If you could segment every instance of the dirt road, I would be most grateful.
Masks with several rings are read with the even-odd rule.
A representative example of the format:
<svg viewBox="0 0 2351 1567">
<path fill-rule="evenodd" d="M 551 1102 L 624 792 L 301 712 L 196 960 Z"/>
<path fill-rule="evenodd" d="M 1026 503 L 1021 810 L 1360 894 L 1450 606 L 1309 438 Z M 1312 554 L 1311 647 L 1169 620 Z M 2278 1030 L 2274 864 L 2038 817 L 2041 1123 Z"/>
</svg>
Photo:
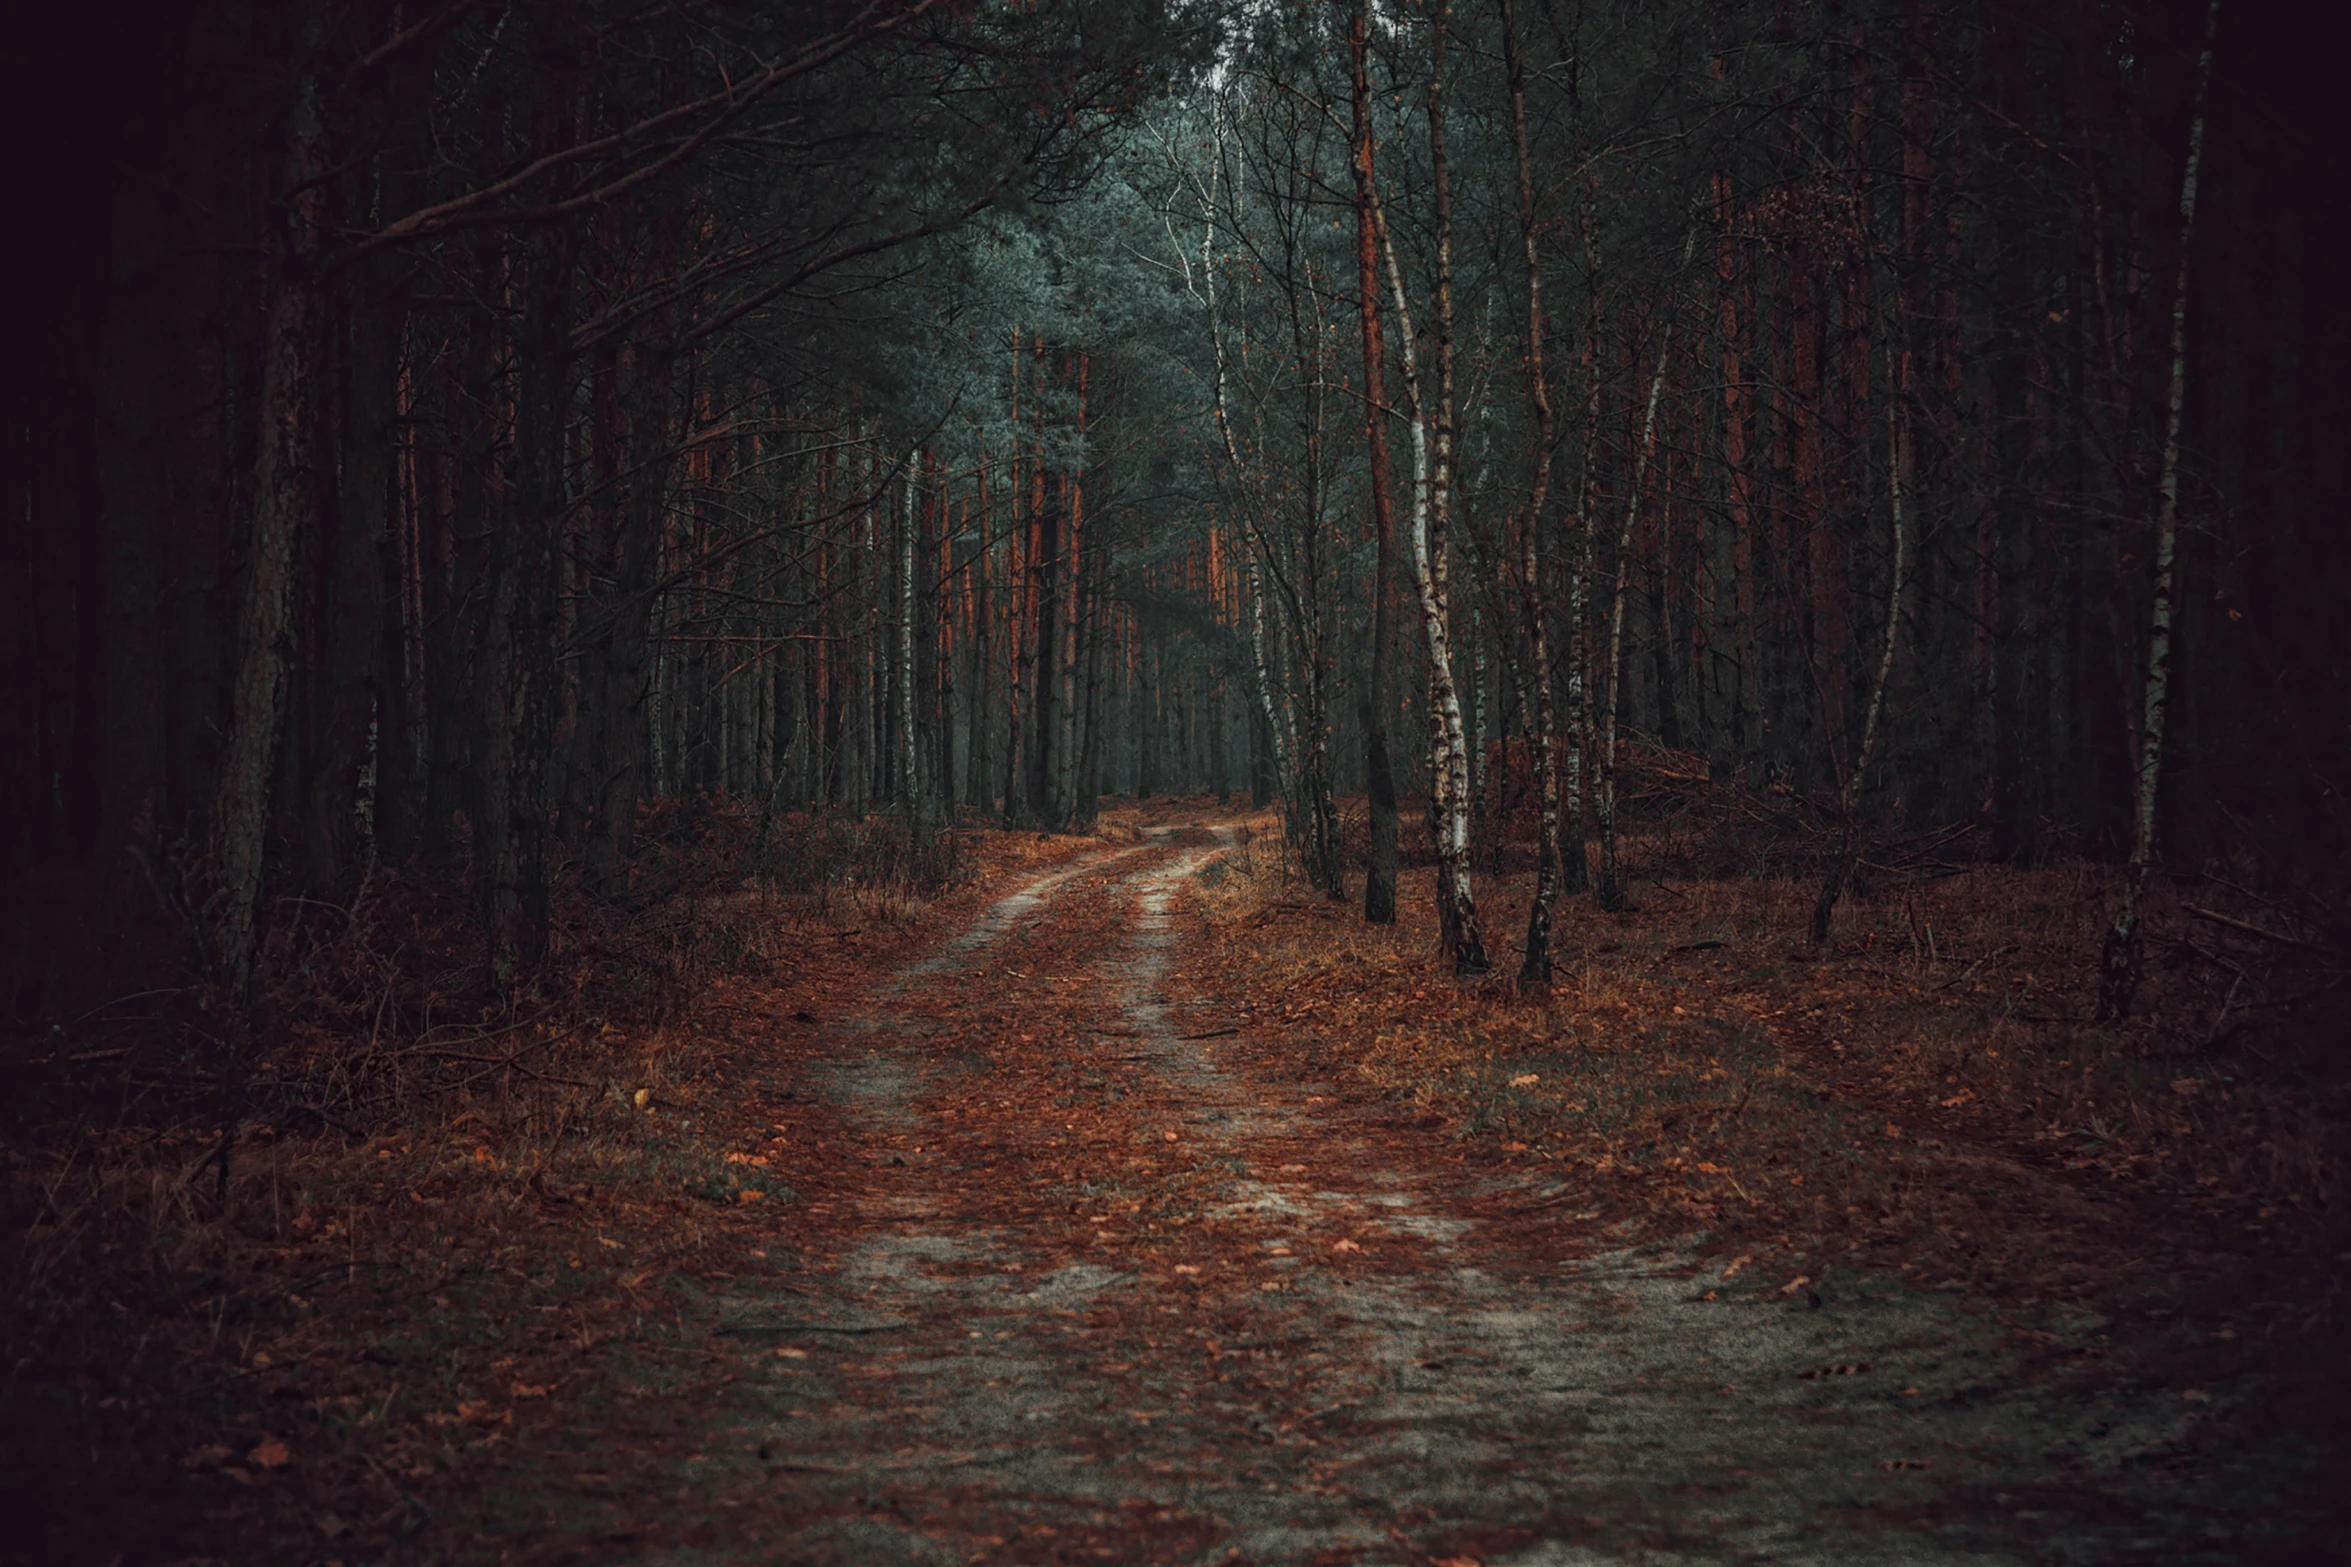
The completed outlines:
<svg viewBox="0 0 2351 1567">
<path fill-rule="evenodd" d="M 857 1015 L 821 1020 L 756 1083 L 768 1146 L 799 1192 L 733 1275 L 657 1281 L 684 1337 L 724 1364 L 689 1400 L 656 1359 L 588 1400 L 504 1508 L 507 1550 L 534 1560 L 902 1562 L 1989 1562 L 2236 1561 L 2266 1502 L 2254 1480 L 2164 1459 L 2215 1398 L 2085 1377 L 2025 1381 L 2005 1338 L 1950 1297 L 1855 1273 L 1787 1280 L 1703 1251 L 1702 1240 L 1614 1233 L 1576 1189 L 1506 1172 L 1286 1069 L 1279 1049 L 1186 967 L 1194 879 L 1218 877 L 1231 829 L 1183 828 L 1086 856 L 1005 896 L 955 940 L 878 982 Z M 2100 1326 L 2087 1316 L 2045 1324 L 2058 1349 Z"/>
</svg>

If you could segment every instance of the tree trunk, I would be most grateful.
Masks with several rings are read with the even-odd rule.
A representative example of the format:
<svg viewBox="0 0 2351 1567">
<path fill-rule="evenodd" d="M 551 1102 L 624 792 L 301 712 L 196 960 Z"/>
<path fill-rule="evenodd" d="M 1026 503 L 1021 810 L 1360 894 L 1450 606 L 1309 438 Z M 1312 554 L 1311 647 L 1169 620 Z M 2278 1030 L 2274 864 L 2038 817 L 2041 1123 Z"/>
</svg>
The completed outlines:
<svg viewBox="0 0 2351 1567">
<path fill-rule="evenodd" d="M 405 323 L 405 269 L 379 264 L 362 268 L 349 295 L 347 317 L 347 410 L 341 467 L 342 490 L 321 622 L 325 665 L 303 828 L 307 879 L 312 895 L 334 901 L 348 891 L 353 869 L 362 773 L 369 761 L 370 728 L 389 731 L 378 674 L 382 666 L 385 542 L 392 529 L 394 494 L 393 456 L 401 337 Z"/>
<path fill-rule="evenodd" d="M 622 409 L 625 436 L 617 494 L 610 503 L 615 523 L 610 555 L 592 592 L 591 612 L 601 625 L 587 656 L 599 665 L 603 712 L 596 726 L 601 738 L 584 870 L 589 891 L 608 899 L 624 894 L 640 791 L 650 753 L 650 683 L 654 577 L 659 562 L 673 416 L 674 349 L 658 335 L 628 355 L 629 380 Z M 838 679 L 820 684 L 819 730 L 810 743 L 839 745 Z M 821 676 L 834 643 L 819 645 L 816 669 Z"/>
<path fill-rule="evenodd" d="M 1903 590 L 1907 571 L 1905 505 L 1909 452 L 1899 409 L 1908 374 L 1898 371 L 1889 387 L 1887 405 L 1891 568 L 1884 634 L 1866 708 L 1861 739 L 1839 792 L 1840 839 L 1838 852 L 1816 900 L 1810 938 L 1816 946 L 1828 942 L 1834 909 L 1850 876 L 1860 846 L 1856 812 L 1862 780 L 1873 759 L 1880 722 L 1898 644 Z"/>
<path fill-rule="evenodd" d="M 1575 525 L 1569 541 L 1566 619 L 1568 628 L 1566 753 L 1562 773 L 1562 891 L 1581 893 L 1589 884 L 1585 834 L 1588 758 L 1592 740 L 1589 598 L 1594 565 L 1599 429 L 1602 410 L 1603 378 L 1599 352 L 1601 280 L 1593 197 L 1588 190 L 1579 207 L 1579 225 L 1585 257 L 1586 319 L 1580 354 L 1585 394 Z"/>
<path fill-rule="evenodd" d="M 906 455 L 903 477 L 903 506 L 896 561 L 896 651 L 898 698 L 894 756 L 897 800 L 909 820 L 922 821 L 926 815 L 918 797 L 916 583 L 917 541 L 921 452 L 915 448 Z"/>
<path fill-rule="evenodd" d="M 984 812 L 994 800 L 993 733 L 996 688 L 994 680 L 990 589 L 994 551 L 986 465 L 982 462 L 975 479 L 974 508 L 976 543 L 969 569 L 974 573 L 972 588 L 973 624 L 970 680 L 967 796 Z"/>
<path fill-rule="evenodd" d="M 1268 750 L 1265 757 L 1270 762 L 1275 786 L 1287 798 L 1294 776 L 1291 751 L 1275 698 L 1276 680 L 1270 664 L 1262 594 L 1255 553 L 1245 550 L 1245 612 L 1248 617 L 1252 680 Z M 1260 796 L 1255 803 L 1261 808 L 1268 800 Z"/>
<path fill-rule="evenodd" d="M 1615 814 L 1617 733 L 1623 668 L 1622 639 L 1630 557 L 1643 494 L 1656 442 L 1656 421 L 1671 350 L 1673 326 L 1670 296 L 1656 364 L 1648 391 L 1639 442 L 1627 492 L 1624 520 L 1618 538 L 1609 622 L 1604 706 L 1600 719 L 1600 761 L 1595 803 L 1601 855 L 1600 906 L 1613 912 L 1624 907 L 1625 895 L 1618 858 Z M 1694 246 L 1696 232 L 1693 227 L 1684 248 L 1684 267 Z"/>
<path fill-rule="evenodd" d="M 1450 534 L 1455 497 L 1456 425 L 1451 191 L 1446 135 L 1448 93 L 1445 68 L 1451 5 L 1441 3 L 1431 14 L 1431 73 L 1426 100 L 1432 163 L 1432 216 L 1435 230 L 1436 380 L 1425 519 L 1418 540 L 1424 609 L 1431 649 L 1433 722 L 1443 736 L 1431 749 L 1447 770 L 1437 859 L 1457 976 L 1481 975 L 1490 967 L 1471 882 L 1472 763 L 1451 649 Z"/>
<path fill-rule="evenodd" d="M 567 513 L 563 456 L 571 387 L 570 308 L 574 249 L 567 231 L 540 235 L 529 256 L 525 304 L 517 352 L 514 504 L 506 559 L 513 576 L 514 650 L 508 819 L 514 870 L 511 935 L 494 929 L 491 942 L 494 965 L 510 941 L 512 961 L 534 965 L 544 958 L 549 936 L 556 778 L 550 777 L 561 690 L 557 643 L 560 633 L 559 536 Z"/>
<path fill-rule="evenodd" d="M 1377 249 L 1373 208 L 1374 148 L 1370 119 L 1366 37 L 1368 0 L 1356 0 L 1350 23 L 1351 85 L 1356 191 L 1356 251 L 1363 364 L 1364 417 L 1375 550 L 1368 677 L 1360 716 L 1364 731 L 1369 844 L 1364 903 L 1364 920 L 1376 924 L 1394 923 L 1398 855 L 1398 807 L 1388 728 L 1395 707 L 1390 660 L 1394 582 L 1395 531 L 1384 385 L 1385 353 L 1378 300 Z"/>
<path fill-rule="evenodd" d="M 1467 777 L 1461 705 L 1454 675 L 1450 614 L 1439 541 L 1431 537 L 1439 518 L 1435 499 L 1449 481 L 1432 452 L 1430 400 L 1423 395 L 1414 326 L 1391 231 L 1375 193 L 1375 222 L 1398 324 L 1398 343 L 1410 420 L 1413 478 L 1410 532 L 1423 631 L 1429 658 L 1431 778 L 1430 818 L 1438 856 L 1438 907 L 1442 937 L 1461 975 L 1484 972 L 1489 965 L 1470 892 Z M 1430 95 L 1433 148 L 1443 146 L 1442 25 Z M 1449 318 L 1449 224 L 1440 221 L 1440 317 Z M 1440 345 L 1449 358 L 1449 329 L 1440 329 Z M 1438 422 L 1445 417 L 1440 394 Z"/>
<path fill-rule="evenodd" d="M 1098 820 L 1106 751 L 1105 734 L 1104 657 L 1108 559 L 1100 550 L 1089 550 L 1084 564 L 1090 585 L 1082 584 L 1079 599 L 1082 606 L 1082 737 L 1078 761 L 1073 823 L 1080 831 L 1091 831 Z"/>
<path fill-rule="evenodd" d="M 1008 522 L 1006 549 L 1006 730 L 1002 814 L 1007 827 L 1027 820 L 1025 755 L 1027 748 L 1023 694 L 1024 642 L 1034 604 L 1033 549 L 1029 541 L 1034 524 L 1034 511 L 1024 512 L 1021 463 L 1020 422 L 1021 331 L 1014 328 L 1010 376 L 1010 420 Z"/>
<path fill-rule="evenodd" d="M 1060 733 L 1060 672 L 1057 667 L 1061 645 L 1060 562 L 1064 547 L 1059 509 L 1040 506 L 1033 536 L 1036 547 L 1030 563 L 1031 591 L 1037 607 L 1034 622 L 1031 742 L 1029 748 L 1028 817 L 1042 831 L 1059 831 L 1061 826 L 1056 807 Z"/>
<path fill-rule="evenodd" d="M 1519 568 L 1532 711 L 1526 718 L 1539 815 L 1536 885 L 1529 912 L 1520 978 L 1522 984 L 1547 987 L 1552 977 L 1550 934 L 1562 860 L 1559 782 L 1555 749 L 1557 722 L 1549 647 L 1547 586 L 1542 548 L 1543 512 L 1552 466 L 1553 412 L 1545 368 L 1540 256 L 1525 112 L 1524 69 L 1517 49 L 1510 0 L 1498 0 L 1513 131 L 1521 242 L 1526 270 L 1527 343 L 1525 369 L 1535 429 L 1533 471 L 1519 529 Z"/>
<path fill-rule="evenodd" d="M 2155 555 L 2148 663 L 2144 686 L 2132 840 L 2120 904 L 2103 946 L 2097 1014 L 2101 1020 L 2120 1021 L 2128 1016 L 2141 971 L 2140 900 L 2154 852 L 2158 790 L 2170 696 L 2174 607 L 2174 571 L 2187 357 L 2188 284 L 2219 0 L 2209 0 L 2193 105 L 2188 153 L 2181 186 L 2179 251 L 2171 313 L 2171 364 L 2155 526 Z"/>
<path fill-rule="evenodd" d="M 1085 622 L 1084 585 L 1092 551 L 1084 520 L 1085 459 L 1083 455 L 1090 363 L 1088 354 L 1076 353 L 1076 427 L 1081 456 L 1063 482 L 1065 522 L 1063 546 L 1057 572 L 1057 596 L 1061 617 L 1061 643 L 1057 649 L 1059 728 L 1056 744 L 1055 819 L 1064 828 L 1077 819 L 1082 720 L 1085 716 L 1084 694 L 1080 687 Z"/>
<path fill-rule="evenodd" d="M 288 668 L 295 537 L 315 503 L 312 453 L 316 366 L 318 226 L 327 149 L 316 68 L 323 35 L 323 15 L 310 6 L 295 51 L 293 99 L 287 115 L 279 185 L 285 205 L 269 250 L 261 356 L 260 427 L 252 494 L 252 520 L 240 582 L 230 709 L 212 801 L 209 838 L 214 889 L 209 915 L 211 956 L 226 984 L 242 996 L 249 988 L 270 805 Z"/>
</svg>

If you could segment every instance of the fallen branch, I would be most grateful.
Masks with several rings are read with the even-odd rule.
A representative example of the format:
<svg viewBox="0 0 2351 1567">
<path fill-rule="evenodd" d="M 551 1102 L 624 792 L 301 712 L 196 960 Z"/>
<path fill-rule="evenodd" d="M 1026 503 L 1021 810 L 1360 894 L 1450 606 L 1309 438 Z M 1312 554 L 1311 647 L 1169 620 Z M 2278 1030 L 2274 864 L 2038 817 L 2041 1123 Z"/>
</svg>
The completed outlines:
<svg viewBox="0 0 2351 1567">
<path fill-rule="evenodd" d="M 2195 905 L 2182 903 L 2181 907 L 2191 915 L 2278 943 L 2332 955 L 2332 949 L 2304 938 L 2274 931 L 2262 926 Z"/>
</svg>

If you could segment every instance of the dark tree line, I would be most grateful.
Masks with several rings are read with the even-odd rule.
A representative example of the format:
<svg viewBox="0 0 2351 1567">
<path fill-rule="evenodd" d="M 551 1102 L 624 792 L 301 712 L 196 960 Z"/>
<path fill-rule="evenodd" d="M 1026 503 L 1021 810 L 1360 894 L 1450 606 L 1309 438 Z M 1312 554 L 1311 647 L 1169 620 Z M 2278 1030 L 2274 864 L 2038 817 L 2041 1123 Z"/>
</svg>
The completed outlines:
<svg viewBox="0 0 2351 1567">
<path fill-rule="evenodd" d="M 639 808 L 649 791 L 752 782 L 741 756 L 802 719 L 823 731 L 822 795 L 859 801 L 899 789 L 885 715 L 912 713 L 918 692 L 875 683 L 877 633 L 842 654 L 859 607 L 902 623 L 884 589 L 912 576 L 869 558 L 880 542 L 926 548 L 939 502 L 917 505 L 921 413 L 875 365 L 916 340 L 896 314 L 960 265 L 957 235 L 1084 180 L 1107 127 L 1181 69 L 1187 38 L 1152 7 L 946 7 L 933 0 L 752 8 L 288 2 L 159 14 L 125 37 L 55 17 L 25 88 L 29 212 L 43 213 L 9 414 L 9 950 L 17 1011 L 38 1014 L 61 979 L 121 981 L 187 935 L 196 968 L 241 989 L 274 898 L 343 902 L 379 864 L 458 857 L 468 867 L 491 977 L 501 989 L 545 954 L 551 897 L 569 871 L 591 895 L 621 895 Z M 775 699 L 776 650 L 807 640 L 834 653 L 790 672 L 815 690 Z M 103 64 L 105 94 L 74 86 Z"/>
<path fill-rule="evenodd" d="M 2249 4 L 1633 5 L 1537 0 L 1232 7 L 890 3 L 642 10 L 597 0 L 287 1 L 162 15 L 123 35 L 59 16 L 19 59 L 20 266 L 5 463 L 7 968 L 20 1020 L 177 975 L 245 988 L 278 909 L 347 902 L 370 877 L 435 866 L 466 879 L 489 987 L 509 994 L 546 957 L 557 899 L 629 900 L 640 816 L 656 800 L 721 793 L 758 813 L 890 811 L 920 832 L 974 812 L 1051 830 L 1087 824 L 1104 794 L 1211 788 L 1279 800 L 1307 876 L 1392 918 L 1403 799 L 1423 798 L 1450 956 L 1466 972 L 1492 961 L 1472 873 L 1499 860 L 1518 778 L 1536 797 L 1538 886 L 1521 973 L 1542 981 L 1557 897 L 1625 898 L 1617 770 L 1633 736 L 1797 799 L 1834 838 L 1816 929 L 1872 835 L 1975 823 L 1988 855 L 2024 864 L 2062 846 L 2334 894 L 2346 849 L 2344 313 L 2319 57 L 2284 16 Z M 1369 856 L 1350 856 L 1339 799 L 1366 792 Z"/>
<path fill-rule="evenodd" d="M 2329 365 L 2345 316 L 2326 274 L 2342 225 L 2324 198 L 2322 95 L 2284 18 L 2249 6 L 1579 6 L 1497 3 L 1254 12 L 1211 96 L 1194 96 L 1193 173 L 1165 198 L 1198 224 L 1213 207 L 1231 275 L 1210 357 L 1258 344 L 1257 380 L 1221 372 L 1247 410 L 1225 480 L 1282 520 L 1257 551 L 1277 578 L 1291 557 L 1348 562 L 1314 604 L 1287 601 L 1303 756 L 1344 758 L 1327 783 L 1301 763 L 1300 841 L 1319 837 L 1320 789 L 1368 783 L 1378 845 L 1394 736 L 1432 725 L 1410 774 L 1428 782 L 1450 943 L 1465 971 L 1487 962 L 1466 868 L 1500 840 L 1497 789 L 1532 773 L 1543 881 L 1621 903 L 1615 766 L 1628 732 L 1801 802 L 1836 840 L 1814 926 L 1825 937 L 1847 873 L 1871 835 L 1977 825 L 1983 853 L 2021 865 L 2057 849 L 2335 891 L 2345 847 L 2341 644 L 2323 606 L 2345 580 L 2344 540 L 2329 518 L 2343 393 Z M 1424 690 L 1382 691 L 1381 605 L 1425 599 Z M 1335 615 L 1370 711 L 1315 688 Z M 1372 345 L 1365 360 L 1280 345 L 1301 315 Z M 1527 977 L 1543 971 L 1547 889 L 1525 941 Z M 1371 408 L 1366 443 L 1339 441 L 1339 404 Z M 1390 873 L 1374 858 L 1367 908 L 1379 917 Z"/>
</svg>

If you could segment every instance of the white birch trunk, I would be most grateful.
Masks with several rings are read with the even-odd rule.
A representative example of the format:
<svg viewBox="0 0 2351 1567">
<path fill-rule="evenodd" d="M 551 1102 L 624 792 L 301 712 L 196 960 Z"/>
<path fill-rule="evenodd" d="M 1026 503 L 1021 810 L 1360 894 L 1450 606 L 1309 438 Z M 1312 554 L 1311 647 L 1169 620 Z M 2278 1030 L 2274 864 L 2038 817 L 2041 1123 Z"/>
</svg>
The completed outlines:
<svg viewBox="0 0 2351 1567">
<path fill-rule="evenodd" d="M 1628 490 L 1624 516 L 1618 540 L 1608 634 L 1607 665 L 1595 810 L 1600 838 L 1601 870 L 1600 903 L 1606 909 L 1621 909 L 1625 897 L 1618 864 L 1615 817 L 1617 732 L 1621 691 L 1623 622 L 1626 602 L 1627 566 L 1656 437 L 1656 421 L 1671 350 L 1673 323 L 1670 313 L 1661 334 L 1659 353 L 1647 395 L 1642 431 Z M 1694 228 L 1684 250 L 1685 266 L 1695 239 Z"/>
<path fill-rule="evenodd" d="M 919 449 L 910 450 L 906 462 L 902 524 L 898 555 L 898 648 L 899 721 L 896 750 L 898 792 L 902 808 L 912 819 L 924 815 L 918 795 L 916 713 L 916 548 L 919 502 Z"/>
<path fill-rule="evenodd" d="M 1374 217 L 1395 310 L 1412 451 L 1412 487 L 1408 532 L 1423 629 L 1430 659 L 1431 809 L 1440 865 L 1440 911 L 1450 927 L 1458 921 L 1459 899 L 1468 892 L 1465 742 L 1440 557 L 1431 540 L 1434 481 L 1429 425 L 1422 399 L 1414 323 L 1384 211 L 1375 196 Z M 1448 928 L 1447 938 L 1459 961 L 1457 930 Z"/>
<path fill-rule="evenodd" d="M 2119 908 L 2103 949 L 2098 1014 L 2103 1021 L 2126 1018 L 2140 973 L 2139 904 L 2154 851 L 2158 789 L 2168 708 L 2174 610 L 2174 570 L 2187 353 L 2186 327 L 2191 254 L 2219 0 L 2209 0 L 2191 119 L 2188 153 L 2181 186 L 2179 254 L 2171 316 L 2171 364 L 2155 532 L 2155 569 L 2136 787 L 2133 840 Z"/>
<path fill-rule="evenodd" d="M 1293 752 L 1282 704 L 1276 702 L 1277 677 L 1270 664 L 1261 588 L 1255 555 L 1243 551 L 1246 564 L 1243 575 L 1247 600 L 1254 685 L 1274 754 L 1277 789 L 1286 802 L 1290 798 Z"/>
</svg>

